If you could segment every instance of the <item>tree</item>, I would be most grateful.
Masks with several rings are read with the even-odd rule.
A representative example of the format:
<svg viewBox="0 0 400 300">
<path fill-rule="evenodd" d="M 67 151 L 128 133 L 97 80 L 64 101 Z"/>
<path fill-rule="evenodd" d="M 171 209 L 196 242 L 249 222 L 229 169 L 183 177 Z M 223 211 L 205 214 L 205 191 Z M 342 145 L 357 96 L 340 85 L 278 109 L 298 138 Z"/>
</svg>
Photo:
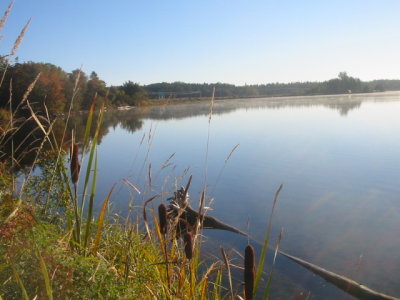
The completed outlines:
<svg viewBox="0 0 400 300">
<path fill-rule="evenodd" d="M 67 80 L 67 74 L 60 68 L 54 65 L 46 63 L 37 63 L 29 62 L 21 64 L 18 63 L 12 66 L 10 66 L 3 84 L 0 91 L 0 106 L 4 106 L 10 97 L 9 89 L 11 83 L 12 95 L 12 99 L 13 107 L 16 108 L 23 99 L 25 93 L 38 75 L 40 72 L 40 75 L 28 98 L 31 104 L 36 107 L 38 112 L 45 112 L 45 105 L 50 113 L 62 112 L 64 109 L 66 100 L 65 95 L 65 84 Z"/>
<path fill-rule="evenodd" d="M 107 91 L 105 82 L 99 79 L 98 74 L 93 71 L 90 75 L 90 79 L 87 83 L 83 98 L 81 104 L 81 108 L 84 109 L 88 109 L 90 106 L 93 100 L 95 95 L 97 94 L 98 98 L 97 99 L 98 103 L 104 102 Z"/>
</svg>

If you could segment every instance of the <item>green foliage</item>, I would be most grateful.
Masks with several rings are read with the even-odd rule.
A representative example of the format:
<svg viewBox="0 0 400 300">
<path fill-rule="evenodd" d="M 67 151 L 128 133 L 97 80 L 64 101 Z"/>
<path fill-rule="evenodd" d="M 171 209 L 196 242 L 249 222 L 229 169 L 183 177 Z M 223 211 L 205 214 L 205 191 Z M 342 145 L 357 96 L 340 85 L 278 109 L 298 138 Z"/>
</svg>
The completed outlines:
<svg viewBox="0 0 400 300">
<path fill-rule="evenodd" d="M 26 203 L 33 205 L 37 209 L 37 213 L 40 218 L 50 218 L 49 220 L 62 224 L 63 219 L 60 216 L 60 212 L 65 211 L 69 204 L 69 193 L 61 173 L 56 170 L 66 162 L 66 153 L 62 151 L 60 159 L 57 161 L 57 153 L 54 151 L 46 151 L 42 158 L 37 162 L 37 166 L 41 170 L 40 174 L 30 176 L 26 184 L 24 194 Z"/>
</svg>

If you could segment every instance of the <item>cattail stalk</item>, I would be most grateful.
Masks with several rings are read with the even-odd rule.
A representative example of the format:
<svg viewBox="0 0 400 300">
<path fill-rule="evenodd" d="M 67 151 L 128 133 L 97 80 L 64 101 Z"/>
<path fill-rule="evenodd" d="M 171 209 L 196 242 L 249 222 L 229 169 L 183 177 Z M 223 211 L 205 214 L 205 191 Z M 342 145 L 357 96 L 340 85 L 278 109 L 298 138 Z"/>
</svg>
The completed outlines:
<svg viewBox="0 0 400 300">
<path fill-rule="evenodd" d="M 255 275 L 255 259 L 254 248 L 250 245 L 248 245 L 245 249 L 245 258 L 244 265 L 245 263 L 244 272 L 245 291 L 244 295 L 245 300 L 252 300 L 253 298 L 254 289 Z"/>
<path fill-rule="evenodd" d="M 158 208 L 159 220 L 159 224 L 160 232 L 164 237 L 160 235 L 160 239 L 162 250 L 163 250 L 164 258 L 166 263 L 165 265 L 167 278 L 168 288 L 170 288 L 171 279 L 170 276 L 168 261 L 168 254 L 166 242 L 164 238 L 166 234 L 168 230 L 167 213 L 167 206 L 164 204 L 160 204 Z"/>
</svg>

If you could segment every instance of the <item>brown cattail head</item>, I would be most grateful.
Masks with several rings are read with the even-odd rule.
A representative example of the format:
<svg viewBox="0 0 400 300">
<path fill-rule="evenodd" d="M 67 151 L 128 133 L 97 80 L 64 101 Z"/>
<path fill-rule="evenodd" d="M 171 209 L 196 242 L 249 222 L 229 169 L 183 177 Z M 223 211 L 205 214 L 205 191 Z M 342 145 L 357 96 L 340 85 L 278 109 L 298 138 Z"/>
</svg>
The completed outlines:
<svg viewBox="0 0 400 300">
<path fill-rule="evenodd" d="M 185 245 L 185 254 L 188 260 L 192 259 L 193 255 L 193 237 L 192 233 L 188 232 L 189 233 L 185 233 L 185 236 L 184 234 L 183 238 Z"/>
<path fill-rule="evenodd" d="M 160 204 L 158 208 L 159 219 L 160 229 L 160 230 L 162 234 L 166 234 L 167 232 L 167 208 L 165 204 Z"/>
<path fill-rule="evenodd" d="M 70 166 L 72 182 L 75 184 L 77 183 L 79 177 L 80 167 L 78 156 L 78 150 L 79 152 L 78 144 L 76 144 L 74 143 L 71 148 L 72 155 L 71 156 L 71 162 Z"/>
<path fill-rule="evenodd" d="M 244 263 L 245 267 L 244 270 L 245 294 L 245 300 L 252 300 L 253 298 L 253 293 L 255 278 L 255 259 L 254 248 L 250 245 L 248 245 L 245 249 L 245 259 Z"/>
<path fill-rule="evenodd" d="M 188 221 L 183 218 L 179 218 L 178 223 L 176 227 L 176 237 L 177 239 L 184 235 L 184 233 L 188 232 L 193 231 L 193 227 L 190 225 Z"/>
</svg>

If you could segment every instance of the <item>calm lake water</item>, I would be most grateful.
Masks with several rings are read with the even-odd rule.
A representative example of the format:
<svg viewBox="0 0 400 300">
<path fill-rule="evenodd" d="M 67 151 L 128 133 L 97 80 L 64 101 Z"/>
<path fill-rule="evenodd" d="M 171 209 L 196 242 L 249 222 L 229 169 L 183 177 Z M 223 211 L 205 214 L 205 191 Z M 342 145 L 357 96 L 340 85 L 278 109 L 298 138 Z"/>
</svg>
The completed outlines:
<svg viewBox="0 0 400 300">
<path fill-rule="evenodd" d="M 171 195 L 176 186 L 185 185 L 189 175 L 194 175 L 190 192 L 192 206 L 197 207 L 201 190 L 207 185 L 207 202 L 211 201 L 209 214 L 251 234 L 257 240 L 263 240 L 275 190 L 283 183 L 273 222 L 273 244 L 282 227 L 285 233 L 280 248 L 291 254 L 358 281 L 376 290 L 400 297 L 400 93 L 384 93 L 380 94 L 232 100 L 215 101 L 211 121 L 208 114 L 210 103 L 198 103 L 145 108 L 106 114 L 105 123 L 108 127 L 104 132 L 98 150 L 99 158 L 98 207 L 113 184 L 118 183 L 113 195 L 112 211 L 125 216 L 131 200 L 135 206 L 141 206 L 143 201 L 156 194 L 163 193 L 162 202 Z M 273 282 L 273 299 L 287 299 L 283 292 L 293 293 L 310 290 L 315 299 L 352 299 L 309 272 L 279 256 L 276 265 L 277 275 Z M 229 250 L 232 246 L 242 252 L 248 239 L 228 232 L 204 231 L 205 238 L 210 245 L 218 245 L 214 254 L 219 255 L 219 244 Z M 123 179 L 127 179 L 142 191 L 140 195 L 123 183 Z M 228 157 L 235 145 L 239 145 L 227 161 Z M 255 247 L 260 248 L 254 241 L 250 241 Z M 241 272 L 237 276 L 241 280 Z"/>
</svg>

